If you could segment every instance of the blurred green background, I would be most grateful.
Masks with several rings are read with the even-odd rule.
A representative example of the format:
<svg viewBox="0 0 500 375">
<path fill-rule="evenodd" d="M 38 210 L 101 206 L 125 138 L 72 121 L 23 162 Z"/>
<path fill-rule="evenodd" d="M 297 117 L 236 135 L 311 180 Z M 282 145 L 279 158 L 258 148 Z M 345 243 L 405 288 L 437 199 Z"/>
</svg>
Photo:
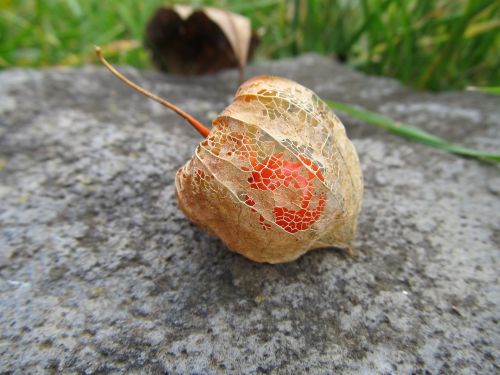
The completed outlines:
<svg viewBox="0 0 500 375">
<path fill-rule="evenodd" d="M 438 90 L 459 89 L 468 86 L 500 86 L 500 1 L 495 0 L 235 0 L 231 1 L 181 1 L 175 2 L 193 5 L 209 5 L 224 8 L 248 16 L 262 39 L 256 59 L 270 59 L 291 56 L 310 51 L 332 56 L 358 69 L 373 74 L 395 77 L 407 84 L 422 89 Z M 42 67 L 57 65 L 78 65 L 95 62 L 94 45 L 103 45 L 110 60 L 116 63 L 144 67 L 151 66 L 146 52 L 142 48 L 144 30 L 148 19 L 158 6 L 175 3 L 161 0 L 125 0 L 108 2 L 97 0 L 0 0 L 0 69 L 17 66 Z"/>
</svg>

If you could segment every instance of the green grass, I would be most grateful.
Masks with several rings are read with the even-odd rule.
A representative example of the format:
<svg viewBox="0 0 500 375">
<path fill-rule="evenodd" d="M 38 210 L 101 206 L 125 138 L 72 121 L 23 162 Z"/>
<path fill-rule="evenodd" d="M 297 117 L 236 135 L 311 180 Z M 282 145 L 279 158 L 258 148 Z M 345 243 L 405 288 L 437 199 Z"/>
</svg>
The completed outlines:
<svg viewBox="0 0 500 375">
<path fill-rule="evenodd" d="M 342 112 L 352 117 L 365 122 L 373 126 L 381 128 L 391 133 L 406 139 L 459 155 L 484 161 L 494 163 L 500 163 L 500 154 L 482 151 L 468 148 L 455 144 L 449 142 L 441 138 L 408 124 L 395 121 L 389 118 L 362 108 L 343 103 L 327 100 L 326 102 L 333 110 Z"/>
<path fill-rule="evenodd" d="M 494 95 L 500 95 L 500 86 L 496 87 L 482 87 L 471 86 L 467 87 L 468 92 L 469 91 L 477 91 Z"/>
<path fill-rule="evenodd" d="M 257 55 L 259 59 L 278 58 L 311 51 L 334 56 L 356 68 L 372 74 L 395 77 L 407 84 L 419 88 L 435 90 L 463 88 L 467 86 L 500 86 L 500 60 L 497 55 L 500 48 L 500 2 L 495 0 L 258 0 L 251 2 L 244 0 L 228 1 L 195 1 L 183 3 L 214 5 L 247 15 L 251 18 L 254 28 L 262 34 L 262 42 Z M 150 67 L 147 55 L 141 47 L 146 21 L 158 6 L 170 2 L 159 0 L 123 0 L 115 2 L 106 2 L 98 0 L 0 0 L 0 68 L 24 66 L 78 65 L 96 61 L 92 50 L 95 44 L 102 45 L 107 55 L 113 62 L 141 67 Z"/>
</svg>

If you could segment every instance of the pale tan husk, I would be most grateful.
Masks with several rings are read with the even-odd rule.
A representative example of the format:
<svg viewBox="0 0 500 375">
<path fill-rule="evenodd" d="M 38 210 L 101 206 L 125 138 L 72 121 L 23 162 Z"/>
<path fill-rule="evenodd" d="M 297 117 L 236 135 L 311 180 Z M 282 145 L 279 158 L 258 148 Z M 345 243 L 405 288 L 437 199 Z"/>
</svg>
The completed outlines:
<svg viewBox="0 0 500 375">
<path fill-rule="evenodd" d="M 220 238 L 232 250 L 258 262 L 280 263 L 294 260 L 309 250 L 326 247 L 339 247 L 351 252 L 355 237 L 358 216 L 362 202 L 363 184 L 359 160 L 354 147 L 347 137 L 342 123 L 312 91 L 292 81 L 277 77 L 261 76 L 247 81 L 239 88 L 232 103 L 214 121 L 210 135 L 198 146 L 192 159 L 178 171 L 176 178 L 177 195 L 181 209 L 197 225 Z"/>
</svg>

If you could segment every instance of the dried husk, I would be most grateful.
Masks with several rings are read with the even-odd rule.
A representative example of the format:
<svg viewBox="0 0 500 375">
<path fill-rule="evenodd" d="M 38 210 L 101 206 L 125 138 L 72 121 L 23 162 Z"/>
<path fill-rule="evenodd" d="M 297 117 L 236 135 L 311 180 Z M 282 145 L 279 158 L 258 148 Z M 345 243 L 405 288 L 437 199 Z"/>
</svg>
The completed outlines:
<svg viewBox="0 0 500 375">
<path fill-rule="evenodd" d="M 250 19 L 241 15 L 222 9 L 207 7 L 198 8 L 185 5 L 175 5 L 170 7 L 159 7 L 148 22 L 145 35 L 145 43 L 155 66 L 164 71 L 180 74 L 200 74 L 213 73 L 223 69 L 239 67 L 242 76 L 245 68 L 259 42 L 258 33 L 252 32 Z"/>
<path fill-rule="evenodd" d="M 209 136 L 198 146 L 192 159 L 178 171 L 176 178 L 177 195 L 180 207 L 195 224 L 220 238 L 232 250 L 257 262 L 280 263 L 294 260 L 309 250 L 326 247 L 336 247 L 344 249 L 350 253 L 353 247 L 363 191 L 362 175 L 357 154 L 354 147 L 347 137 L 342 123 L 312 91 L 292 81 L 280 77 L 260 76 L 245 82 L 236 93 L 233 103 L 215 119 Z"/>
</svg>

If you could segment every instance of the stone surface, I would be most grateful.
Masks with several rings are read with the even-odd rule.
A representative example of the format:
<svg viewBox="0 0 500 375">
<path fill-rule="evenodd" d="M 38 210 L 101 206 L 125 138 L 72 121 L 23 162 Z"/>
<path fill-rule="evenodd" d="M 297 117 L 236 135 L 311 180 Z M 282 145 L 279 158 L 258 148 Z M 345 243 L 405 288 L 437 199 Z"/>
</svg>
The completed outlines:
<svg viewBox="0 0 500 375">
<path fill-rule="evenodd" d="M 314 251 L 292 263 L 279 265 L 256 264 L 226 250 L 222 244 L 190 224 L 176 206 L 173 182 L 176 169 L 187 161 L 201 138 L 175 115 L 126 88 L 98 66 L 79 69 L 11 70 L 0 74 L 0 373 L 141 373 L 196 374 L 403 373 L 498 373 L 500 360 L 499 291 L 500 195 L 499 168 L 411 143 L 342 116 L 361 158 L 366 185 L 355 258 L 349 258 L 334 249 Z M 465 145 L 492 151 L 500 151 L 500 99 L 477 93 L 449 93 L 435 94 L 414 92 L 389 79 L 367 77 L 319 56 L 305 56 L 250 68 L 249 74 L 278 74 L 292 78 L 316 91 L 322 97 L 355 103 L 405 121 Z M 235 72 L 199 78 L 172 77 L 127 68 L 125 72 L 151 90 L 171 100 L 206 122 L 229 103 L 237 85 Z"/>
</svg>

